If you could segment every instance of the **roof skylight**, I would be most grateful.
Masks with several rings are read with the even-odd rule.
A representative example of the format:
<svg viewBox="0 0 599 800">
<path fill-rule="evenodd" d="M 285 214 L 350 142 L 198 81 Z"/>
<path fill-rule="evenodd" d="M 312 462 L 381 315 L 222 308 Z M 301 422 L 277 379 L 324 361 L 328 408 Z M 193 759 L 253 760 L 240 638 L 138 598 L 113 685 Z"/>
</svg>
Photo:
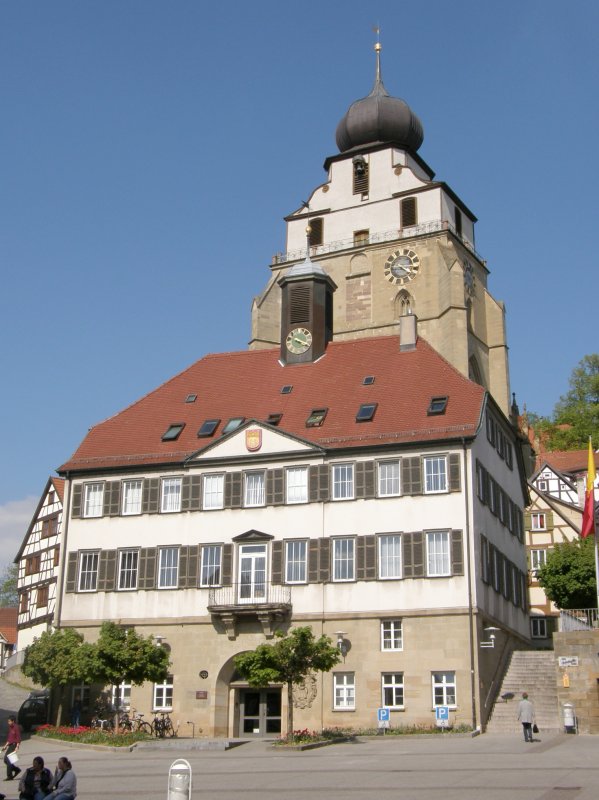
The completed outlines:
<svg viewBox="0 0 599 800">
<path fill-rule="evenodd" d="M 427 412 L 427 416 L 444 414 L 447 406 L 448 400 L 448 396 L 438 396 L 436 397 L 432 397 Z"/>
<path fill-rule="evenodd" d="M 281 420 L 283 415 L 282 413 L 270 413 L 266 421 L 269 425 L 277 426 Z"/>
<path fill-rule="evenodd" d="M 197 434 L 198 438 L 203 437 L 209 437 L 213 435 L 220 422 L 220 419 L 206 419 L 202 424 Z"/>
<path fill-rule="evenodd" d="M 197 398 L 197 394 L 195 394 L 191 393 L 193 394 L 188 394 L 185 400 L 185 403 L 191 403 L 195 402 Z"/>
<path fill-rule="evenodd" d="M 326 417 L 329 408 L 320 408 L 318 409 L 313 409 L 306 421 L 306 427 L 318 427 L 322 425 Z"/>
<path fill-rule="evenodd" d="M 377 409 L 378 403 L 367 403 L 361 405 L 356 415 L 356 422 L 367 422 L 372 420 Z"/>
<path fill-rule="evenodd" d="M 230 418 L 224 427 L 222 431 L 223 435 L 231 432 L 235 430 L 242 425 L 245 420 L 245 417 L 233 417 L 235 418 Z"/>
<path fill-rule="evenodd" d="M 365 376 L 362 381 L 363 385 L 372 385 L 375 381 L 375 376 L 371 375 L 367 376 Z"/>
<path fill-rule="evenodd" d="M 290 394 L 293 388 L 293 385 L 284 385 L 281 389 L 281 394 Z"/>
<path fill-rule="evenodd" d="M 163 435 L 162 437 L 162 441 L 173 441 L 177 439 L 185 426 L 185 423 L 172 423 Z"/>
</svg>

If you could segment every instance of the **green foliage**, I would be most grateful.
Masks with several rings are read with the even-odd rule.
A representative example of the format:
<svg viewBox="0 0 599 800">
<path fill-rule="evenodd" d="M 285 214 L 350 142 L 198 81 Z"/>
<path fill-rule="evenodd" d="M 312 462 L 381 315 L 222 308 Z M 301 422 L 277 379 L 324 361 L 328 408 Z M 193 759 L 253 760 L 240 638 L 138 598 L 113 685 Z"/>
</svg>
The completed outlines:
<svg viewBox="0 0 599 800">
<path fill-rule="evenodd" d="M 307 676 L 314 672 L 327 672 L 340 661 L 340 654 L 338 648 L 333 646 L 329 637 L 322 635 L 315 639 L 311 626 L 295 628 L 286 636 L 280 631 L 276 632 L 277 641 L 272 644 L 261 644 L 255 650 L 237 656 L 234 660 L 235 665 L 240 674 L 248 681 L 251 686 L 261 687 L 273 682 L 287 683 L 288 703 L 287 730 L 293 732 L 293 711 L 292 690 L 294 684 L 301 684 Z"/>
<path fill-rule="evenodd" d="M 126 679 L 136 685 L 140 685 L 146 681 L 161 682 L 167 678 L 169 663 L 169 655 L 167 650 L 156 645 L 151 636 L 145 637 L 137 633 L 134 628 L 126 628 L 111 622 L 104 622 L 101 627 L 99 638 L 95 647 L 94 667 L 95 671 L 94 682 L 105 684 L 118 684 Z"/>
<path fill-rule="evenodd" d="M 530 414 L 529 418 L 542 439 L 547 450 L 563 450 L 582 449 L 588 446 L 589 436 L 596 435 L 599 428 L 599 354 L 585 355 L 572 372 L 569 381 L 570 389 L 556 404 L 551 418 L 545 418 Z"/>
<path fill-rule="evenodd" d="M 18 606 L 18 592 L 17 587 L 18 567 L 17 563 L 5 566 L 0 579 L 0 607 L 13 607 Z"/>
<path fill-rule="evenodd" d="M 43 632 L 40 637 L 25 649 L 22 672 L 36 683 L 48 687 L 55 687 L 78 683 L 92 683 L 94 678 L 95 645 L 84 642 L 82 635 L 74 629 L 67 628 Z"/>
<path fill-rule="evenodd" d="M 557 545 L 548 552 L 546 564 L 538 571 L 538 579 L 548 598 L 554 602 L 560 609 L 574 609 L 595 608 L 597 604 L 597 594 L 594 553 L 595 540 L 592 536 L 585 539 L 577 539 L 571 542 L 565 542 Z"/>
<path fill-rule="evenodd" d="M 254 650 L 235 657 L 235 666 L 243 677 L 253 686 L 264 686 L 272 682 L 281 682 L 289 684 L 301 683 L 312 672 L 328 672 L 340 659 L 340 654 L 337 648 L 332 645 L 330 638 L 323 635 L 316 640 L 310 626 L 293 629 L 286 637 L 278 630 L 276 634 L 278 640 L 273 644 L 261 644 Z"/>
</svg>

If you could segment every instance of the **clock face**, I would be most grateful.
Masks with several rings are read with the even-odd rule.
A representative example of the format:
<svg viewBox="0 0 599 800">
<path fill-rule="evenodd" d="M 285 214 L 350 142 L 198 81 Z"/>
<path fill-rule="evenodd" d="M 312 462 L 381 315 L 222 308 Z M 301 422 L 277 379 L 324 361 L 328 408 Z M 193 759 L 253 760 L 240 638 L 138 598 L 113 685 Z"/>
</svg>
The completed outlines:
<svg viewBox="0 0 599 800">
<path fill-rule="evenodd" d="M 312 343 L 312 334 L 308 329 L 299 327 L 290 331 L 286 338 L 286 346 L 289 351 L 294 354 L 303 354 L 309 349 Z"/>
<path fill-rule="evenodd" d="M 408 248 L 404 248 L 393 253 L 386 259 L 384 270 L 385 277 L 391 282 L 395 284 L 405 284 L 411 280 L 418 274 L 420 266 L 420 261 L 418 255 L 412 250 Z"/>
</svg>

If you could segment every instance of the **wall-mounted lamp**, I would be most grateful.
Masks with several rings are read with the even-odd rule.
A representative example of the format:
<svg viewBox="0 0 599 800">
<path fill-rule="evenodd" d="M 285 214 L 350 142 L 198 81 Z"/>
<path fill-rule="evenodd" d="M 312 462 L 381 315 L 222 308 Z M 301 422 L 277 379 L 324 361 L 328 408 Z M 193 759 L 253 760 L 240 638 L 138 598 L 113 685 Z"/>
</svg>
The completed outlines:
<svg viewBox="0 0 599 800">
<path fill-rule="evenodd" d="M 160 646 L 165 642 L 166 638 L 165 636 L 158 634 L 153 636 L 154 641 L 157 646 Z"/>
<path fill-rule="evenodd" d="M 488 626 L 483 629 L 484 633 L 488 635 L 488 641 L 480 641 L 480 648 L 495 648 L 496 632 L 500 632 L 500 629 L 496 627 L 492 626 Z"/>
<path fill-rule="evenodd" d="M 337 637 L 337 647 L 341 653 L 344 660 L 350 648 L 350 644 L 349 640 L 345 639 L 345 631 L 338 631 L 334 633 Z"/>
</svg>

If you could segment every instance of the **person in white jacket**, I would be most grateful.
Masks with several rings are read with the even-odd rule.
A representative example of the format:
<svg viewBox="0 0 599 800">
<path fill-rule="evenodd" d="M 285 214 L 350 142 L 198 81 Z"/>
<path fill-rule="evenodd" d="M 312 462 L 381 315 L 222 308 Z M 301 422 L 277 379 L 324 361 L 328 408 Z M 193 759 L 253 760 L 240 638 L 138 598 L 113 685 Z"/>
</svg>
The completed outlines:
<svg viewBox="0 0 599 800">
<path fill-rule="evenodd" d="M 524 691 L 522 694 L 522 699 L 519 703 L 518 708 L 518 720 L 522 723 L 525 742 L 533 742 L 533 725 L 535 721 L 535 715 L 533 703 L 528 698 L 528 694 Z"/>
<path fill-rule="evenodd" d="M 57 767 L 54 774 L 54 777 L 49 787 L 51 790 L 44 800 L 74 800 L 77 795 L 77 780 L 70 761 L 65 757 L 61 757 L 58 761 Z"/>
</svg>

